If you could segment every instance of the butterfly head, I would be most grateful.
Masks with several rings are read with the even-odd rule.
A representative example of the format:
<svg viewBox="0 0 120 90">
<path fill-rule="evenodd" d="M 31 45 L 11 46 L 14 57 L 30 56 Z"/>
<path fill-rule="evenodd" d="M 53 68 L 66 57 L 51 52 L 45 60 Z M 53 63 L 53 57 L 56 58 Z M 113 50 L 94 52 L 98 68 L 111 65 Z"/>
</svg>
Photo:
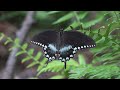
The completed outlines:
<svg viewBox="0 0 120 90">
<path fill-rule="evenodd" d="M 56 51 L 55 56 L 55 57 L 59 58 L 57 57 L 60 57 L 60 52 L 58 51 Z"/>
</svg>

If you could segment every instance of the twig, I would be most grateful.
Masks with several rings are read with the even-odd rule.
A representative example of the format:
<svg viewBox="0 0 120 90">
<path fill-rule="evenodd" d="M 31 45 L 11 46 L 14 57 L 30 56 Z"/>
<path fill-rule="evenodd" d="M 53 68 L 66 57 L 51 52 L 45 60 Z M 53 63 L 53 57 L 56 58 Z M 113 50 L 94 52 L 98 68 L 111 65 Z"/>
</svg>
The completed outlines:
<svg viewBox="0 0 120 90">
<path fill-rule="evenodd" d="M 11 52 L 9 56 L 7 61 L 6 66 L 3 73 L 2 79 L 12 79 L 14 74 L 14 70 L 16 62 L 16 55 L 15 57 L 16 54 L 19 50 L 19 48 L 14 48 Z M 24 40 L 26 35 L 30 28 L 34 20 L 33 21 L 33 17 L 35 13 L 35 11 L 28 11 L 25 19 L 22 24 L 21 28 L 17 31 L 19 32 L 16 32 L 17 39 L 18 37 L 20 41 L 20 44 L 22 44 Z"/>
</svg>

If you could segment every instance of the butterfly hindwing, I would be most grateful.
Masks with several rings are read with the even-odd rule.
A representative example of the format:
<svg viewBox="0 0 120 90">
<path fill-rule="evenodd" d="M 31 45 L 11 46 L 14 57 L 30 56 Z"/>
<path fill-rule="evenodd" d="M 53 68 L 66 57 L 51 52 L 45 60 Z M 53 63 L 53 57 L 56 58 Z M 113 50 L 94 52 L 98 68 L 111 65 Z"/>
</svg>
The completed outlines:
<svg viewBox="0 0 120 90">
<path fill-rule="evenodd" d="M 70 55 L 74 54 L 72 53 L 73 51 L 73 49 L 71 45 L 67 45 L 65 46 L 58 51 L 60 51 L 60 55 L 59 60 L 63 61 L 62 62 L 70 60 Z"/>
</svg>

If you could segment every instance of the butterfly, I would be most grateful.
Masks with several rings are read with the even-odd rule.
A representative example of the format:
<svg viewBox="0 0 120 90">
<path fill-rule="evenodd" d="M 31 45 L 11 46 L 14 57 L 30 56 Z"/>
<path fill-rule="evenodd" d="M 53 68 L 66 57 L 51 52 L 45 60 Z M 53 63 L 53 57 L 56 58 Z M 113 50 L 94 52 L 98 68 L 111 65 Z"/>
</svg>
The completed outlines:
<svg viewBox="0 0 120 90">
<path fill-rule="evenodd" d="M 60 61 L 64 62 L 65 70 L 66 68 L 66 62 L 70 60 L 70 58 L 73 58 L 77 51 L 80 50 L 86 49 L 88 48 L 92 48 L 96 46 L 95 41 L 90 37 L 80 32 L 75 30 L 71 31 L 67 31 L 61 30 L 58 31 L 54 30 L 47 30 L 49 31 L 44 31 L 34 36 L 31 41 L 32 43 L 41 47 L 42 47 L 45 57 L 49 60 L 48 61 L 47 63 L 51 61 L 56 59 L 57 60 L 62 60 Z"/>
</svg>

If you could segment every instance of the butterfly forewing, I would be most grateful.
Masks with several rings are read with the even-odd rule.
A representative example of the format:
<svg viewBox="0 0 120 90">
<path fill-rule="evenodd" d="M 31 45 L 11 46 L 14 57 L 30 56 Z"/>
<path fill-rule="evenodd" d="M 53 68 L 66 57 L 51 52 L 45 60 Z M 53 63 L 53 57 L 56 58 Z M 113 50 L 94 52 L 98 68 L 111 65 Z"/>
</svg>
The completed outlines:
<svg viewBox="0 0 120 90">
<path fill-rule="evenodd" d="M 71 45 L 75 48 L 76 47 L 78 49 L 82 49 L 91 48 L 95 46 L 96 45 L 94 40 L 88 36 L 80 32 L 76 31 L 74 31 L 66 32 L 68 31 L 64 32 L 64 38 L 65 44 L 67 44 Z"/>
<path fill-rule="evenodd" d="M 54 43 L 56 43 L 57 39 L 56 36 L 57 38 L 57 32 L 55 31 L 46 31 L 42 32 L 37 35 L 33 37 L 32 41 L 41 43 L 46 45 Z"/>
<path fill-rule="evenodd" d="M 51 61 L 55 59 L 56 59 L 55 54 L 56 53 L 55 50 L 54 51 L 57 41 L 57 34 L 59 34 L 55 31 L 45 31 L 38 34 L 39 35 L 34 36 L 31 42 L 34 44 L 42 47 L 46 58 L 48 58 L 49 61 Z"/>
</svg>

